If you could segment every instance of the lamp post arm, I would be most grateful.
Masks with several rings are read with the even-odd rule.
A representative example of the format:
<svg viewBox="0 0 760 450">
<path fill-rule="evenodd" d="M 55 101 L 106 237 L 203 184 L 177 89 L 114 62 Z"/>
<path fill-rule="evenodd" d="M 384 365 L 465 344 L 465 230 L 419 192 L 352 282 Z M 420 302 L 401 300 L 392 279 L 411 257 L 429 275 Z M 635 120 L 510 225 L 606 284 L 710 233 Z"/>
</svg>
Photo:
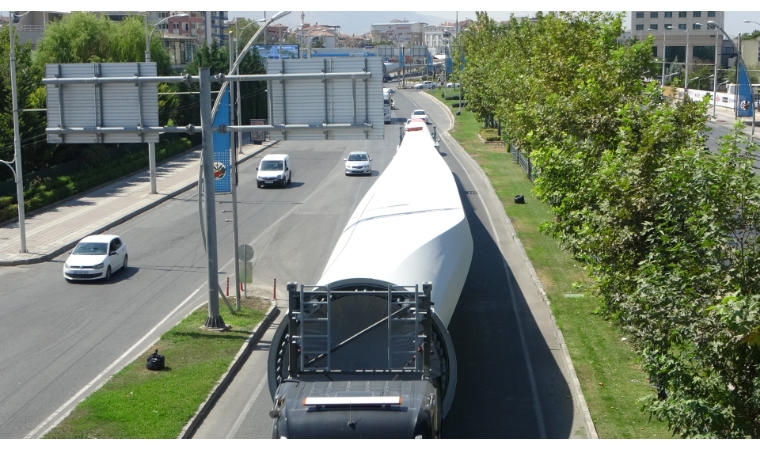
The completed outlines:
<svg viewBox="0 0 760 450">
<path fill-rule="evenodd" d="M 275 20 L 279 19 L 285 15 L 289 14 L 289 11 L 287 12 L 275 14 L 272 18 L 268 19 L 265 23 L 251 38 L 238 56 L 230 70 L 230 76 L 237 69 L 242 61 L 245 57 L 247 52 L 261 33 Z M 218 95 L 214 103 L 211 114 L 212 120 L 213 121 L 221 103 L 222 95 Z M 225 81 L 222 85 L 219 91 L 222 93 L 226 90 L 230 82 Z"/>
</svg>

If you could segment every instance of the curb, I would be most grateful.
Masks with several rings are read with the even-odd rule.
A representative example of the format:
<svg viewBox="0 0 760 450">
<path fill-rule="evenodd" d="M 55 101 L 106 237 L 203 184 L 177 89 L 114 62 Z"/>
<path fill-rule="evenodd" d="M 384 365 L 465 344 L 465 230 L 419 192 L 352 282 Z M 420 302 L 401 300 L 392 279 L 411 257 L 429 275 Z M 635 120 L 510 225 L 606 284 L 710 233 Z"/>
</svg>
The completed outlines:
<svg viewBox="0 0 760 450">
<path fill-rule="evenodd" d="M 503 207 L 499 209 L 499 215 L 505 224 L 520 252 L 522 258 L 528 269 L 539 295 L 549 308 L 550 316 L 556 338 L 567 366 L 573 389 L 579 402 L 578 406 L 583 418 L 588 438 L 593 439 L 599 439 L 576 373 L 563 335 L 557 324 L 550 302 L 530 260 L 506 212 Z M 446 130 L 441 133 L 451 147 L 456 148 L 477 167 L 479 174 L 486 182 L 489 188 L 488 192 L 500 205 L 501 203 L 486 173 Z M 444 104 L 444 108 L 452 123 L 455 123 L 455 119 L 449 108 Z M 436 97 L 430 96 L 437 101 Z"/>
<path fill-rule="evenodd" d="M 132 218 L 198 185 L 196 180 L 187 185 L 156 199 L 152 202 L 113 221 L 88 234 L 99 234 Z M 10 261 L 0 261 L 0 267 L 34 264 L 47 261 L 52 259 L 72 248 L 77 244 L 80 239 L 67 243 L 47 254 L 30 258 Z M 245 156 L 237 161 L 238 165 L 257 155 L 263 151 L 275 145 L 278 141 L 271 141 L 270 145 L 265 145 L 257 151 Z M 84 193 L 77 196 L 61 201 L 62 202 L 80 197 L 87 194 Z M 91 190 L 104 188 L 108 184 L 105 184 Z M 121 178 L 118 180 L 135 175 L 132 174 Z M 50 207 L 56 206 L 54 205 L 47 205 Z"/>
<path fill-rule="evenodd" d="M 276 306 L 276 302 L 272 300 L 271 305 L 267 312 L 265 317 L 251 333 L 231 363 L 226 373 L 224 373 L 204 402 L 199 407 L 195 414 L 185 426 L 180 433 L 177 439 L 191 439 L 197 430 L 203 422 L 218 400 L 226 390 L 248 358 L 251 353 L 271 324 L 280 312 Z"/>
<path fill-rule="evenodd" d="M 116 182 L 124 180 L 142 173 L 146 173 L 146 168 L 143 168 L 116 178 L 78 193 L 68 198 L 62 199 L 37 209 L 25 214 L 27 218 L 46 212 L 72 199 L 82 197 Z M 174 161 L 184 156 L 188 153 L 197 151 L 201 149 L 201 145 L 197 145 L 180 154 L 175 155 L 160 162 L 159 164 L 162 164 Z M 17 217 L 0 222 L 0 226 L 4 226 L 8 224 L 18 222 L 18 217 Z"/>
</svg>

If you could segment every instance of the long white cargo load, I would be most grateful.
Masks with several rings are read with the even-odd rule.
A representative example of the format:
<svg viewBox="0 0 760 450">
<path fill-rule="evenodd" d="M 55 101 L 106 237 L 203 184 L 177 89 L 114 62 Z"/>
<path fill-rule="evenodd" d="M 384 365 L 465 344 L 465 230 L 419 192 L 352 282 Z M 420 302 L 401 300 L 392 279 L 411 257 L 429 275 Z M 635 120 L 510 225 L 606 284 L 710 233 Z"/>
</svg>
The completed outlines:
<svg viewBox="0 0 760 450">
<path fill-rule="evenodd" d="M 453 174 L 442 159 L 424 121 L 415 118 L 405 126 L 406 133 L 392 161 L 363 198 L 348 221 L 316 286 L 288 283 L 289 309 L 273 338 L 269 356 L 269 385 L 274 405 L 269 415 L 274 418 L 272 434 L 273 438 L 365 438 L 442 437 L 442 421 L 453 403 L 457 376 L 456 356 L 448 328 L 468 273 L 473 251 L 472 237 Z"/>
<path fill-rule="evenodd" d="M 401 286 L 420 285 L 424 282 L 432 282 L 433 307 L 444 325 L 448 327 L 469 270 L 473 249 L 471 234 L 453 174 L 434 146 L 434 142 L 424 122 L 419 120 L 420 131 L 407 131 L 393 160 L 360 202 L 344 229 L 318 283 L 324 285 L 350 279 L 369 279 Z M 410 124 L 416 125 L 417 119 Z"/>
</svg>

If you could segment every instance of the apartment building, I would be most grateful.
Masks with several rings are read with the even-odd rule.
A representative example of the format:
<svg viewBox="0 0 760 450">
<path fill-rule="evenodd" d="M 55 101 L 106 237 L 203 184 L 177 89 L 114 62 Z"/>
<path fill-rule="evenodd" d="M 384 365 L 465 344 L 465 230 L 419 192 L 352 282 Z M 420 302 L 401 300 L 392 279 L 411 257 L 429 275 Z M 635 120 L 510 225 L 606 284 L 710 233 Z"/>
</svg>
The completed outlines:
<svg viewBox="0 0 760 450">
<path fill-rule="evenodd" d="M 650 35 L 654 36 L 654 41 L 652 50 L 655 57 L 664 58 L 668 61 L 676 60 L 681 63 L 685 62 L 688 48 L 688 64 L 714 64 L 715 46 L 719 46 L 719 53 L 725 53 L 722 33 L 718 30 L 707 26 L 709 21 L 713 21 L 723 27 L 724 21 L 724 11 L 631 11 L 631 36 L 640 40 L 646 39 Z"/>
</svg>

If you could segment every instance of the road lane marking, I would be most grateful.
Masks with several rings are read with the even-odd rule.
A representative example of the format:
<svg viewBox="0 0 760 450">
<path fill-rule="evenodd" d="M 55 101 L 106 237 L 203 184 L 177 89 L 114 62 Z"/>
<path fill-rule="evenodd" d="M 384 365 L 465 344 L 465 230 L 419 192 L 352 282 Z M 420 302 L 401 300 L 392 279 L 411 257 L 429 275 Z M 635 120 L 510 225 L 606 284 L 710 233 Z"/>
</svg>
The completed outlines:
<svg viewBox="0 0 760 450">
<path fill-rule="evenodd" d="M 521 347 L 527 372 L 538 430 L 540 438 L 545 439 L 546 435 L 544 420 L 540 402 L 538 398 L 537 388 L 531 360 L 527 347 L 522 321 L 520 318 L 515 300 L 515 291 L 514 286 L 509 276 L 506 276 L 510 294 L 510 300 L 514 312 L 520 339 Z M 501 246 L 501 241 L 498 237 L 498 233 L 488 207 L 486 207 L 484 200 L 478 198 L 487 216 L 492 237 L 497 244 L 502 255 L 504 269 L 507 274 L 511 273 Z M 461 160 L 457 156 L 453 146 L 446 143 L 446 146 L 464 171 L 471 184 L 475 185 Z"/>
<path fill-rule="evenodd" d="M 263 389 L 268 383 L 268 379 L 264 376 L 252 394 L 247 403 L 245 407 L 239 416 L 226 436 L 226 439 L 233 439 L 235 435 L 241 426 L 243 421 L 247 416 L 249 412 L 259 395 Z"/>
<path fill-rule="evenodd" d="M 80 397 L 89 389 L 101 380 L 110 371 L 126 358 L 142 343 L 164 323 L 195 296 L 200 291 L 200 287 L 191 294 L 179 305 L 166 316 L 138 341 L 91 381 L 27 435 L 23 439 L 33 439 L 38 432 L 45 427 Z M 59 418 L 40 435 L 43 436 L 62 421 L 68 414 L 65 414 Z M 145 347 L 149 348 L 154 342 Z"/>
</svg>

